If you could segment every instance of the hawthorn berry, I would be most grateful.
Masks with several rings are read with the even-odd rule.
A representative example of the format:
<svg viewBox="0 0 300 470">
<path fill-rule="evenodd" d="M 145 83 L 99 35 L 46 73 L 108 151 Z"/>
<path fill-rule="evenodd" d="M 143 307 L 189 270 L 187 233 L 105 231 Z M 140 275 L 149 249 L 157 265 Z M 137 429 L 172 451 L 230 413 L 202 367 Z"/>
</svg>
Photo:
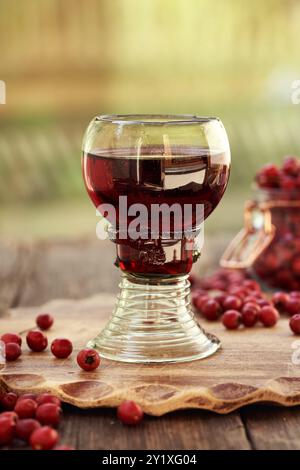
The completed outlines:
<svg viewBox="0 0 300 470">
<path fill-rule="evenodd" d="M 289 294 L 290 297 L 293 298 L 298 298 L 299 300 L 300 296 L 300 291 L 291 291 Z"/>
<path fill-rule="evenodd" d="M 44 426 L 39 428 L 34 431 L 33 432 L 30 437 L 30 444 L 33 450 L 50 450 L 57 444 L 59 436 L 56 430 L 48 426 Z"/>
<path fill-rule="evenodd" d="M 18 415 L 13 411 L 5 411 L 0 414 L 0 418 L 7 417 L 14 420 L 16 422 L 18 419 Z"/>
<path fill-rule="evenodd" d="M 294 157 L 290 156 L 286 156 L 284 159 L 282 166 L 282 171 L 286 174 L 290 176 L 297 176 L 299 173 L 299 165 L 298 160 Z"/>
<path fill-rule="evenodd" d="M 0 415 L 0 445 L 2 445 L 9 444 L 12 440 L 14 436 L 15 430 L 16 425 L 14 420 L 12 418 L 6 417 L 1 417 Z"/>
<path fill-rule="evenodd" d="M 289 295 L 287 293 L 283 292 L 275 292 L 272 297 L 272 301 L 275 307 L 280 310 L 282 311 L 285 310 L 286 303 L 287 303 L 289 299 Z"/>
<path fill-rule="evenodd" d="M 23 419 L 32 418 L 35 416 L 38 405 L 37 405 L 36 401 L 32 400 L 28 398 L 29 399 L 24 398 L 26 399 L 21 399 L 17 401 L 14 411 L 16 412 L 20 419 Z"/>
<path fill-rule="evenodd" d="M 70 356 L 73 350 L 73 347 L 71 341 L 67 339 L 63 338 L 56 338 L 51 344 L 51 351 L 54 356 L 61 359 L 66 358 Z"/>
<path fill-rule="evenodd" d="M 278 310 L 271 306 L 265 306 L 263 307 L 262 307 L 258 315 L 259 321 L 266 327 L 271 327 L 275 325 L 279 319 L 279 314 Z"/>
<path fill-rule="evenodd" d="M 253 327 L 256 323 L 258 319 L 258 313 L 259 313 L 261 309 L 258 304 L 251 302 L 252 303 L 249 302 L 245 304 L 244 305 L 241 312 L 242 314 L 242 323 L 247 327 Z"/>
<path fill-rule="evenodd" d="M 214 296 L 214 300 L 218 302 L 220 305 L 221 307 L 223 303 L 226 297 L 227 297 L 225 293 L 219 293 Z"/>
<path fill-rule="evenodd" d="M 39 314 L 36 319 L 36 323 L 38 327 L 42 330 L 48 330 L 53 324 L 54 322 L 54 318 L 49 314 L 45 313 L 43 314 Z"/>
<path fill-rule="evenodd" d="M 299 335 L 300 333 L 300 314 L 295 314 L 297 315 L 293 315 L 290 320 L 289 325 L 291 329 L 295 334 Z"/>
<path fill-rule="evenodd" d="M 48 340 L 46 336 L 40 331 L 36 330 L 32 330 L 30 331 L 29 331 L 26 337 L 26 339 L 28 346 L 32 351 L 36 352 L 40 352 L 46 349 L 46 348 L 48 344 Z"/>
<path fill-rule="evenodd" d="M 7 392 L 9 393 L 6 393 L 1 397 L 0 402 L 2 406 L 4 409 L 9 411 L 14 410 L 16 404 L 18 399 L 18 397 L 15 393 L 11 392 Z"/>
<path fill-rule="evenodd" d="M 228 329 L 237 329 L 240 325 L 242 320 L 242 316 L 240 312 L 236 310 L 228 310 L 223 314 L 222 318 L 222 322 L 224 326 Z"/>
<path fill-rule="evenodd" d="M 294 258 L 291 264 L 291 268 L 294 274 L 295 273 L 296 275 L 300 275 L 300 256 L 298 256 Z"/>
<path fill-rule="evenodd" d="M 30 418 L 26 419 L 19 419 L 16 424 L 15 433 L 16 437 L 27 442 L 28 442 L 32 433 L 37 429 L 41 427 L 41 424 L 35 419 Z"/>
<path fill-rule="evenodd" d="M 22 352 L 21 348 L 19 344 L 10 342 L 5 344 L 5 357 L 7 361 L 14 361 L 20 357 Z"/>
<path fill-rule="evenodd" d="M 216 300 L 212 299 L 207 299 L 202 305 L 201 311 L 204 316 L 207 320 L 213 321 L 216 320 L 221 312 L 221 307 L 219 303 Z"/>
<path fill-rule="evenodd" d="M 296 180 L 293 178 L 289 176 L 285 176 L 285 175 L 280 178 L 280 187 L 285 190 L 288 191 L 292 190 L 296 188 Z"/>
<path fill-rule="evenodd" d="M 5 344 L 10 343 L 15 343 L 19 345 L 20 347 L 22 344 L 22 339 L 20 335 L 12 333 L 4 333 L 0 338 L 0 340 L 4 342 Z"/>
<path fill-rule="evenodd" d="M 243 286 L 250 289 L 251 291 L 255 291 L 260 292 L 261 290 L 261 288 L 259 284 L 255 280 L 249 279 L 245 279 L 247 280 L 243 281 Z"/>
<path fill-rule="evenodd" d="M 278 167 L 275 165 L 270 163 L 265 165 L 259 170 L 259 171 L 256 176 L 256 181 L 259 186 L 263 188 L 273 187 L 277 187 L 279 182 L 280 176 L 280 171 Z"/>
<path fill-rule="evenodd" d="M 100 363 L 100 357 L 97 351 L 96 350 L 87 348 L 87 349 L 80 350 L 77 356 L 77 362 L 78 364 L 83 370 L 87 371 L 91 371 L 99 367 Z"/>
<path fill-rule="evenodd" d="M 207 301 L 211 298 L 206 294 L 202 295 L 197 295 L 193 302 L 194 306 L 201 312 L 202 311 L 202 307 L 206 301 Z"/>
<path fill-rule="evenodd" d="M 228 295 L 224 300 L 222 305 L 224 310 L 238 310 L 241 308 L 242 304 L 242 300 L 237 296 L 232 295 Z"/>
<path fill-rule="evenodd" d="M 142 409 L 138 404 L 133 401 L 129 400 L 126 400 L 120 404 L 117 410 L 117 415 L 119 419 L 123 424 L 132 425 L 136 425 L 142 421 L 144 414 Z"/>
<path fill-rule="evenodd" d="M 41 424 L 46 425 L 56 425 L 60 422 L 61 416 L 62 411 L 60 407 L 53 403 L 46 403 L 39 405 L 36 411 L 36 418 Z"/>
<path fill-rule="evenodd" d="M 300 298 L 297 298 L 289 297 L 285 305 L 285 309 L 288 314 L 292 315 L 299 314 L 300 312 Z"/>
<path fill-rule="evenodd" d="M 256 302 L 261 308 L 267 306 L 272 306 L 270 302 L 266 299 L 262 298 L 263 299 L 257 299 Z"/>
<path fill-rule="evenodd" d="M 52 403 L 58 406 L 59 407 L 61 407 L 61 400 L 57 397 L 49 393 L 44 393 L 40 395 L 39 395 L 36 400 L 38 405 L 41 405 L 47 403 Z"/>
</svg>

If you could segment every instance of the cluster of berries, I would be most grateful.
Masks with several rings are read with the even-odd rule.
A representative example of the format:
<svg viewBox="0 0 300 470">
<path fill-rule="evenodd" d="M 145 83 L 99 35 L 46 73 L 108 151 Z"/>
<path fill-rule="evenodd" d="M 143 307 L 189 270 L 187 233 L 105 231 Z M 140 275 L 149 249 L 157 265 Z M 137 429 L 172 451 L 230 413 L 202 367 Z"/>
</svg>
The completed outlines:
<svg viewBox="0 0 300 470">
<path fill-rule="evenodd" d="M 287 191 L 300 190 L 300 161 L 296 157 L 288 156 L 284 158 L 283 163 L 280 168 L 274 164 L 268 163 L 270 164 L 265 165 L 257 172 L 256 176 L 256 180 L 257 184 L 260 188 L 273 189 L 281 189 Z"/>
<path fill-rule="evenodd" d="M 62 411 L 60 399 L 48 393 L 37 395 L 30 393 L 23 394 L 19 396 L 12 392 L 0 393 L 0 446 L 11 444 L 15 439 L 23 441 L 30 445 L 34 450 L 75 450 L 71 447 L 66 445 L 58 445 L 59 435 L 56 428 L 61 420 Z M 54 323 L 53 317 L 48 314 L 40 314 L 36 319 L 36 323 L 40 330 L 31 330 L 27 332 L 26 341 L 29 348 L 35 352 L 42 352 L 48 347 L 48 340 L 43 331 L 48 330 Z M 140 406 L 133 401 L 126 400 L 118 406 L 117 415 L 121 422 L 128 425 L 135 425 L 141 422 L 144 415 Z M 17 360 L 22 353 L 22 339 L 20 334 L 6 333 L 0 337 L 5 346 L 5 357 L 8 362 Z M 97 368 L 101 362 L 98 352 L 92 349 L 82 349 L 77 356 L 77 363 L 83 370 L 91 371 Z M 51 342 L 51 352 L 57 359 L 64 359 L 69 357 L 73 350 L 72 342 L 65 338 L 57 338 Z"/>
<path fill-rule="evenodd" d="M 32 330 L 28 331 L 26 337 L 27 346 L 34 352 L 42 352 L 48 347 L 48 338 L 41 330 L 49 330 L 55 321 L 51 315 L 45 313 L 37 316 L 36 323 L 40 330 Z M 15 361 L 22 355 L 22 339 L 19 334 L 11 333 L 5 333 L 0 338 L 5 344 L 5 357 L 7 361 Z M 90 371 L 95 370 L 100 364 L 100 357 L 97 351 L 88 348 L 80 351 L 77 356 L 77 363 L 83 370 Z M 51 352 L 57 359 L 66 359 L 72 354 L 73 348 L 72 342 L 66 338 L 55 338 L 51 344 Z"/>
<path fill-rule="evenodd" d="M 61 420 L 62 414 L 62 405 L 60 399 L 48 393 L 37 395 L 30 393 L 23 394 L 18 397 L 14 392 L 7 392 L 0 394 L 0 446 L 7 446 L 20 441 L 30 445 L 33 450 L 75 450 L 73 447 L 63 444 L 58 445 L 60 437 L 57 428 Z M 144 415 L 140 406 L 133 401 L 127 400 L 120 404 L 117 411 L 117 415 L 120 421 L 127 425 L 138 425 L 142 420 Z"/>
<path fill-rule="evenodd" d="M 207 320 L 214 321 L 220 318 L 222 322 L 227 329 L 237 329 L 241 325 L 248 327 L 252 327 L 258 322 L 267 327 L 271 327 L 275 325 L 280 317 L 280 313 L 286 313 L 291 316 L 290 323 L 290 327 L 295 334 L 300 334 L 300 292 L 298 291 L 288 293 L 282 292 L 277 292 L 270 298 L 262 291 L 260 286 L 256 281 L 249 279 L 243 271 L 224 270 L 220 269 L 212 276 L 202 281 L 198 281 L 195 277 L 191 276 L 192 294 L 192 301 L 196 310 L 204 316 Z"/>
<path fill-rule="evenodd" d="M 35 450 L 48 450 L 52 449 L 59 450 L 73 450 L 73 448 L 63 444 L 58 446 L 59 434 L 56 428 L 60 422 L 62 414 L 61 401 L 56 397 L 47 393 L 37 395 L 29 393 L 18 396 L 13 392 L 3 393 L 0 397 L 0 407 L 3 411 L 0 414 L 0 446 L 11 444 L 14 439 L 27 443 Z"/>
</svg>

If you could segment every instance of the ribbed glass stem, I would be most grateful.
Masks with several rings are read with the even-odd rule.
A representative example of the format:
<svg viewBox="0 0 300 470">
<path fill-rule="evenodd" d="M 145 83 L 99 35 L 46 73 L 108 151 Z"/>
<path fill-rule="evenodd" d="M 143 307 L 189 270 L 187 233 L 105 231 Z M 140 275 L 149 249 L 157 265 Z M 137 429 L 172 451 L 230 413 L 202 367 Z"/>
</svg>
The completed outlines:
<svg viewBox="0 0 300 470">
<path fill-rule="evenodd" d="M 190 303 L 190 284 L 186 276 L 174 277 L 168 279 L 160 278 L 153 278 L 123 274 L 120 284 L 120 291 L 112 317 L 102 332 L 93 340 L 89 342 L 89 346 L 97 348 L 102 356 L 110 359 L 128 362 L 171 362 L 188 361 L 203 358 L 215 352 L 220 347 L 220 342 L 215 336 L 205 333 L 194 318 Z"/>
</svg>

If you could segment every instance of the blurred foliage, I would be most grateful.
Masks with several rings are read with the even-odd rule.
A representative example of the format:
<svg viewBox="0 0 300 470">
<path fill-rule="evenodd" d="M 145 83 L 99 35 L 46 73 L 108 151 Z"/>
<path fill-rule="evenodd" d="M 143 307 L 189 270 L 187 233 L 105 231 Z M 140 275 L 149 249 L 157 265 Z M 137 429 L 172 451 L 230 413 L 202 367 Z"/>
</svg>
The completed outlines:
<svg viewBox="0 0 300 470">
<path fill-rule="evenodd" d="M 201 115 L 217 115 L 222 118 L 229 135 L 233 158 L 232 174 L 230 186 L 231 191 L 248 188 L 257 167 L 268 160 L 279 161 L 284 154 L 291 153 L 300 154 L 300 107 L 291 103 L 291 83 L 300 77 L 299 34 L 300 0 L 213 0 L 25 0 L 0 0 L 1 80 L 5 80 L 7 88 L 7 105 L 0 105 L 0 202 L 4 204 L 23 203 L 31 205 L 35 202 L 67 199 L 73 197 L 86 197 L 81 177 L 80 160 L 81 139 L 88 121 L 98 113 L 129 113 L 133 112 L 154 113 L 193 113 Z"/>
</svg>

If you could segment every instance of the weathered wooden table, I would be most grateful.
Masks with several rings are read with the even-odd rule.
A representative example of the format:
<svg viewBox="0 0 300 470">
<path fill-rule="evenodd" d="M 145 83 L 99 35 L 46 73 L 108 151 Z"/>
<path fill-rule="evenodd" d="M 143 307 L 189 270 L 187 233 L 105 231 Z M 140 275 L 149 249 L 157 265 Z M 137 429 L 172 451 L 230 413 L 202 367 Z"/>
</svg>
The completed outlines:
<svg viewBox="0 0 300 470">
<path fill-rule="evenodd" d="M 159 418 L 146 417 L 142 425 L 136 428 L 124 427 L 116 418 L 115 409 L 81 410 L 65 405 L 65 416 L 61 429 L 63 441 L 80 449 L 270 449 L 300 449 L 300 406 L 287 409 L 262 405 L 248 407 L 227 415 L 217 415 L 210 412 L 188 410 L 169 414 Z M 16 245 L 0 243 L 0 316 L 10 307 L 39 305 L 52 298 L 82 298 L 100 292 L 115 292 L 118 284 L 118 271 L 112 265 L 114 251 L 111 245 L 88 240 L 66 242 L 40 242 L 33 245 Z"/>
</svg>

